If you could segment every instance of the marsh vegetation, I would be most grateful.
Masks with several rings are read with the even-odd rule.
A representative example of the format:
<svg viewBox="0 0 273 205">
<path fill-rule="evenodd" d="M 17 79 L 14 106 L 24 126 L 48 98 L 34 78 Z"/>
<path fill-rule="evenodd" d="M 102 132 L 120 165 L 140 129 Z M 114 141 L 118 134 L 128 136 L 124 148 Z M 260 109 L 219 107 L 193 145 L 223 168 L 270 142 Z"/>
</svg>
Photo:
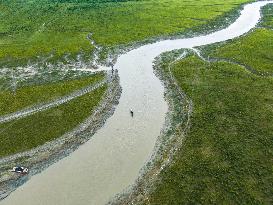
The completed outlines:
<svg viewBox="0 0 273 205">
<path fill-rule="evenodd" d="M 205 61 L 189 50 L 186 57 L 172 64 L 166 60 L 161 62 L 161 68 L 167 73 L 170 64 L 172 73 L 180 87 L 193 102 L 193 111 L 191 119 L 191 128 L 184 140 L 181 149 L 177 152 L 171 165 L 162 171 L 153 191 L 148 198 L 150 204 L 271 204 L 273 193 L 271 188 L 273 184 L 272 163 L 273 137 L 273 111 L 272 107 L 273 103 L 272 93 L 273 85 L 272 73 L 273 54 L 272 29 L 259 28 L 245 36 L 229 41 L 200 48 Z M 265 17 L 261 23 L 268 28 L 272 25 L 272 15 L 267 15 L 272 8 L 272 4 L 264 9 Z"/>
<path fill-rule="evenodd" d="M 14 0 L 9 0 L 0 2 L 0 14 L 1 18 L 0 27 L 0 43 L 1 47 L 0 56 L 1 65 L 12 64 L 18 64 L 26 63 L 31 59 L 35 61 L 38 56 L 48 56 L 53 55 L 51 60 L 57 60 L 67 55 L 74 59 L 79 53 L 89 59 L 94 47 L 87 38 L 88 34 L 92 33 L 92 39 L 105 49 L 123 44 L 129 44 L 138 41 L 142 41 L 154 37 L 175 35 L 179 33 L 186 33 L 192 30 L 200 30 L 206 28 L 208 24 L 216 24 L 226 16 L 234 11 L 243 3 L 249 2 L 252 0 L 229 0 L 220 2 L 215 0 L 207 1 L 208 0 L 194 1 L 163 0 L 157 1 L 151 0 L 137 1 L 133 0 L 129 1 L 120 0 L 116 1 L 95 0 L 65 1 L 59 0 L 49 1 L 33 0 L 35 1 L 26 0 L 22 1 Z"/>
<path fill-rule="evenodd" d="M 186 2 L 174 0 L 168 1 L 163 0 L 157 1 L 150 0 L 140 1 L 108 1 L 100 0 L 62 1 L 58 0 L 54 1 L 27 1 L 8 0 L 0 3 L 1 18 L 0 27 L 0 63 L 2 67 L 0 79 L 1 84 L 0 101 L 0 115 L 8 114 L 33 105 L 47 102 L 58 97 L 63 96 L 83 87 L 102 80 L 104 74 L 89 75 L 70 70 L 61 70 L 53 64 L 62 61 L 61 66 L 72 61 L 82 61 L 93 58 L 92 54 L 95 48 L 94 42 L 102 47 L 102 56 L 108 48 L 113 48 L 119 45 L 126 45 L 154 37 L 176 35 L 199 30 L 208 25 L 212 27 L 218 24 L 220 19 L 230 15 L 243 3 L 249 2 L 249 0 L 230 0 L 223 2 L 202 0 L 197 3 L 193 1 Z M 8 129 L 9 124 L 1 124 L 2 135 L 11 134 L 11 129 L 18 129 L 13 126 Z M 40 114 L 26 118 L 32 124 L 32 120 Z M 5 143 L 12 146 L 13 138 L 4 138 L 11 141 Z M 18 128 L 24 134 L 26 128 Z M 29 69 L 21 69 L 25 66 L 29 66 Z M 44 121 L 40 126 L 42 130 Z M 89 108 L 85 111 L 89 114 Z M 48 63 L 52 66 L 48 67 Z"/>
<path fill-rule="evenodd" d="M 3 115 L 11 113 L 27 107 L 29 107 L 39 103 L 45 103 L 51 100 L 53 100 L 71 93 L 72 92 L 85 87 L 96 83 L 102 80 L 106 75 L 102 73 L 98 73 L 87 77 L 83 77 L 79 79 L 69 80 L 65 80 L 53 83 L 48 83 L 39 85 L 25 86 L 20 87 L 18 86 L 15 90 L 11 88 L 1 91 L 0 92 L 0 115 Z"/>
<path fill-rule="evenodd" d="M 201 59 L 190 50 L 185 58 L 174 63 L 161 61 L 161 68 L 166 74 L 170 70 L 178 83 L 179 87 L 193 102 L 193 112 L 190 120 L 191 126 L 182 146 L 175 155 L 172 163 L 161 172 L 148 199 L 150 204 L 216 204 L 220 203 L 235 204 L 271 204 L 273 195 L 272 190 L 273 183 L 272 166 L 273 133 L 272 64 L 273 43 L 272 38 L 272 6 L 268 6 L 263 9 L 264 21 L 260 22 L 259 28 L 242 37 L 222 43 L 199 48 L 203 57 L 208 60 Z M 101 46 L 103 54 L 107 55 L 107 50 L 123 44 L 128 45 L 151 38 L 184 34 L 195 31 L 205 30 L 220 24 L 242 4 L 250 1 L 246 0 L 208 1 L 149 0 L 139 1 L 82 0 L 78 1 L 27 1 L 8 0 L 0 3 L 1 18 L 0 27 L 0 44 L 2 48 L 0 54 L 0 62 L 3 70 L 41 60 L 49 56 L 49 62 L 55 63 L 69 59 L 91 59 L 94 46 L 87 37 L 91 33 L 94 41 Z M 72 130 L 91 114 L 104 96 L 107 85 L 89 93 L 58 106 L 23 118 L 0 124 L 0 137 L 1 143 L 0 158 L 37 147 L 55 139 Z M 105 74 L 84 75 L 79 78 L 74 76 L 57 80 L 59 74 L 53 73 L 51 80 L 43 79 L 42 83 L 34 78 L 28 79 L 15 90 L 6 89 L 0 93 L 0 114 L 10 113 L 34 104 L 47 101 L 70 93 L 75 90 L 102 80 Z M 8 78 L 0 78 L 0 82 L 5 86 L 14 81 Z"/>
<path fill-rule="evenodd" d="M 0 131 L 1 146 L 0 157 L 6 156 L 31 149 L 43 144 L 47 142 L 55 139 L 61 136 L 67 132 L 73 129 L 91 115 L 94 109 L 99 103 L 106 89 L 106 86 L 102 86 L 104 87 L 99 88 L 94 91 L 72 100 L 67 103 L 58 106 L 54 108 L 39 112 L 21 119 L 14 120 L 10 122 L 0 124 Z"/>
</svg>

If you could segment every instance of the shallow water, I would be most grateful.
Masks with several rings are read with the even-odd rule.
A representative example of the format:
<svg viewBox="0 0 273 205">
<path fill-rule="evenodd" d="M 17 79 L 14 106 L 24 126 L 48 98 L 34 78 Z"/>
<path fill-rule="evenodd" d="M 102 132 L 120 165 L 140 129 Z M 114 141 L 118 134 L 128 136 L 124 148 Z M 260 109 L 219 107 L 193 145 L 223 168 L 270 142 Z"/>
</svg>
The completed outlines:
<svg viewBox="0 0 273 205">
<path fill-rule="evenodd" d="M 260 18 L 260 8 L 268 3 L 273 3 L 273 1 L 251 3 L 245 6 L 239 18 L 231 25 L 227 28 L 209 35 L 185 39 L 175 40 L 168 40 L 146 45 L 131 51 L 119 57 L 115 66 L 119 71 L 120 81 L 123 91 L 118 105 L 113 116 L 109 118 L 103 128 L 98 131 L 90 140 L 69 156 L 52 165 L 40 174 L 34 176 L 26 183 L 20 187 L 4 200 L 0 204 L 3 205 L 26 204 L 31 205 L 49 205 L 102 204 L 107 203 L 110 198 L 121 191 L 134 182 L 138 175 L 141 168 L 150 157 L 152 153 L 156 140 L 164 123 L 164 119 L 167 111 L 167 104 L 164 99 L 164 91 L 163 86 L 153 73 L 152 63 L 154 58 L 163 52 L 170 51 L 174 49 L 187 48 L 204 45 L 227 40 L 240 36 L 252 29 L 258 22 Z M 134 117 L 131 117 L 129 111 L 132 107 L 134 111 Z"/>
</svg>

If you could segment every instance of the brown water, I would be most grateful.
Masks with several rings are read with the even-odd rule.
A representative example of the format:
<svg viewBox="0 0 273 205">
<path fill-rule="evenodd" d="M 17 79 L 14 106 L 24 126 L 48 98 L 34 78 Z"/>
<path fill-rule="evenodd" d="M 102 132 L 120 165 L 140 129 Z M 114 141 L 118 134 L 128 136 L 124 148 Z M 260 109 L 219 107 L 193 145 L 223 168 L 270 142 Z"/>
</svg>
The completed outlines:
<svg viewBox="0 0 273 205">
<path fill-rule="evenodd" d="M 157 79 L 153 73 L 152 63 L 154 58 L 158 55 L 163 52 L 181 48 L 191 48 L 197 46 L 223 41 L 237 37 L 249 31 L 256 25 L 260 18 L 260 8 L 267 3 L 273 3 L 273 1 L 259 2 L 250 4 L 245 7 L 237 21 L 226 29 L 205 36 L 176 40 L 168 40 L 146 45 L 131 51 L 119 57 L 115 67 L 119 71 L 121 84 L 123 91 L 118 105 L 113 116 L 109 118 L 103 128 L 98 131 L 90 140 L 69 156 L 52 165 L 43 172 L 33 177 L 26 183 L 20 187 L 4 200 L 0 204 L 5 205 L 23 204 L 32 205 L 47 205 L 106 204 L 111 197 L 123 190 L 134 182 L 138 175 L 139 171 L 151 156 L 156 140 L 164 123 L 164 119 L 167 111 L 167 104 L 164 99 L 164 90 L 161 82 Z M 129 110 L 134 109 L 134 117 L 131 117 Z"/>
</svg>

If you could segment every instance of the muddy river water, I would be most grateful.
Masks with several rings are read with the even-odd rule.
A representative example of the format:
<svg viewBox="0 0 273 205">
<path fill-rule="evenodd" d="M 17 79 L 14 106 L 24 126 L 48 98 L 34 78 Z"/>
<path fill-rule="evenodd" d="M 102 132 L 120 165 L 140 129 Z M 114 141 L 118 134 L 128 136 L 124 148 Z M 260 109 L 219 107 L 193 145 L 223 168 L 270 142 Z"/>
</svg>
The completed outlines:
<svg viewBox="0 0 273 205">
<path fill-rule="evenodd" d="M 240 36 L 254 28 L 260 18 L 260 8 L 268 3 L 273 3 L 273 1 L 263 1 L 246 5 L 242 11 L 240 16 L 235 22 L 225 29 L 219 31 L 208 35 L 184 39 L 170 40 L 166 40 L 142 46 L 120 56 L 115 64 L 115 68 L 119 71 L 122 93 L 119 104 L 116 108 L 114 115 L 107 120 L 105 124 L 88 142 L 81 146 L 77 150 L 67 157 L 54 164 L 41 173 L 34 176 L 26 183 L 20 187 L 4 200 L 0 202 L 1 205 L 27 204 L 28 205 L 60 205 L 93 204 L 97 205 L 107 203 L 111 197 L 120 192 L 133 183 L 138 176 L 140 170 L 150 157 L 153 151 L 154 145 L 163 125 L 168 107 L 164 97 L 164 89 L 162 84 L 158 78 L 156 78 L 153 72 L 153 61 L 155 57 L 164 52 L 182 48 L 190 48 L 227 40 Z M 134 115 L 132 118 L 129 112 L 130 108 L 134 110 Z"/>
</svg>

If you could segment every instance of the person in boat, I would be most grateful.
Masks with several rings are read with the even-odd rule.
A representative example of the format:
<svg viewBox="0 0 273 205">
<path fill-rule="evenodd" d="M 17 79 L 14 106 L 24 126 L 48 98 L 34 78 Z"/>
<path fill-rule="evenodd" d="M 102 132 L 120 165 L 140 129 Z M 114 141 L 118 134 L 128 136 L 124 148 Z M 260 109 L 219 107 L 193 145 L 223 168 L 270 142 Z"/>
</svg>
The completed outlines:
<svg viewBox="0 0 273 205">
<path fill-rule="evenodd" d="M 134 114 L 132 109 L 130 109 L 131 116 L 133 117 Z"/>
<path fill-rule="evenodd" d="M 28 169 L 20 166 L 16 166 L 18 167 L 13 167 L 13 169 L 11 171 L 13 172 L 25 174 L 28 173 Z"/>
</svg>

